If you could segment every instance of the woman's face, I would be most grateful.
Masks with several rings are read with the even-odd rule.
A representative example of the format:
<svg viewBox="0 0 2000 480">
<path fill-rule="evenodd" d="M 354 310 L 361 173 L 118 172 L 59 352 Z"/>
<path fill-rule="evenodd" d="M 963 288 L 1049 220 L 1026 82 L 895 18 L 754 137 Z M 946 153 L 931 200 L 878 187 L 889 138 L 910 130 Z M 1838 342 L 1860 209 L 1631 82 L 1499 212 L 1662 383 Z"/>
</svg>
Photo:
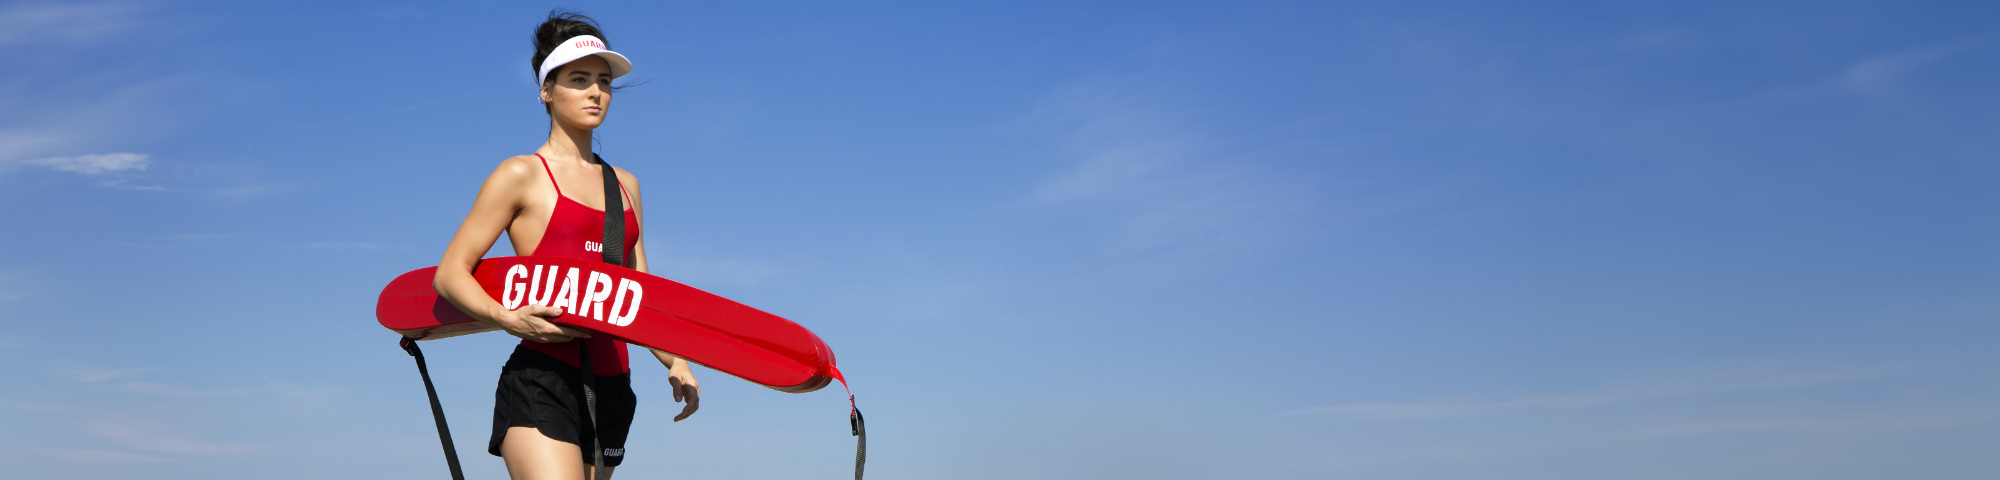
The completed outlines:
<svg viewBox="0 0 2000 480">
<path fill-rule="evenodd" d="M 551 116 L 558 122 L 568 127 L 592 130 L 601 125 L 607 113 L 611 97 L 610 82 L 612 78 L 611 70 L 607 62 L 599 56 L 591 55 L 561 66 L 551 76 L 552 84 L 542 90 L 542 99 L 549 104 Z"/>
</svg>

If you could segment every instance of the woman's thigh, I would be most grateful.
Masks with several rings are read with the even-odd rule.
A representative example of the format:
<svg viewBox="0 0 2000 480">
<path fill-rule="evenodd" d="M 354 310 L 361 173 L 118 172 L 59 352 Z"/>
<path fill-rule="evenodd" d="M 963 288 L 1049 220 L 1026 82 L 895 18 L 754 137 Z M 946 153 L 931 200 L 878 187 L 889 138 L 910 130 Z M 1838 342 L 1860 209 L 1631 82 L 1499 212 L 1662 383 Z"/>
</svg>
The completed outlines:
<svg viewBox="0 0 2000 480">
<path fill-rule="evenodd" d="M 508 427 L 501 448 L 501 453 L 511 478 L 515 480 L 576 480 L 580 471 L 588 475 L 591 467 L 581 461 L 581 450 L 577 445 L 549 438 L 533 427 Z M 615 467 L 606 467 L 606 477 L 615 472 Z"/>
</svg>

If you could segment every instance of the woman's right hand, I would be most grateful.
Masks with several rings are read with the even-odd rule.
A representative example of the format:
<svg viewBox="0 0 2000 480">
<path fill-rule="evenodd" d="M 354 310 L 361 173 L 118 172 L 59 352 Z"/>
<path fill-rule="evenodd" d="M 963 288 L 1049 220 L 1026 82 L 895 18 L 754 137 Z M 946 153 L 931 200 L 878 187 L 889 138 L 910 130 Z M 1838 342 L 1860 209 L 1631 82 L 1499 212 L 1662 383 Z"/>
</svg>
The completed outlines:
<svg viewBox="0 0 2000 480">
<path fill-rule="evenodd" d="M 575 338 L 588 338 L 592 336 L 586 331 L 552 323 L 545 319 L 561 316 L 564 312 L 561 308 L 529 304 L 515 310 L 501 311 L 493 316 L 494 321 L 504 330 L 511 335 L 539 343 L 563 343 Z"/>
</svg>

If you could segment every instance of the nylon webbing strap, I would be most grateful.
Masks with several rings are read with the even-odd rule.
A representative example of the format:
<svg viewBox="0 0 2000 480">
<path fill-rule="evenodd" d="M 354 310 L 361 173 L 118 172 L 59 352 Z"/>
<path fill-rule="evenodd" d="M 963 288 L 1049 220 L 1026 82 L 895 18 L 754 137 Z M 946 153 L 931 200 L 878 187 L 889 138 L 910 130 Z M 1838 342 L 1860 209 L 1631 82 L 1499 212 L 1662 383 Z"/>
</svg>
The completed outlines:
<svg viewBox="0 0 2000 480">
<path fill-rule="evenodd" d="M 850 420 L 853 436 L 857 436 L 857 448 L 855 472 L 855 480 L 862 480 L 863 468 L 866 457 L 866 445 L 865 424 L 862 416 L 857 407 L 853 406 L 853 398 L 850 394 L 851 411 Z"/>
<path fill-rule="evenodd" d="M 603 178 L 606 216 L 604 224 L 602 253 L 604 261 L 613 265 L 626 266 L 624 251 L 624 219 L 621 189 L 614 168 L 593 152 L 594 157 L 600 165 Z"/>
<path fill-rule="evenodd" d="M 594 476 L 596 480 L 608 480 L 608 474 L 604 464 L 603 449 L 599 441 L 598 426 L 595 416 L 595 397 L 594 393 L 595 375 L 591 365 L 587 339 L 576 339 L 580 353 L 581 373 L 582 384 L 591 435 L 590 442 L 591 450 L 594 454 Z"/>
<path fill-rule="evenodd" d="M 593 153 L 593 157 L 600 166 L 604 182 L 605 214 L 602 249 L 603 259 L 606 263 L 627 267 L 624 254 L 624 219 L 621 189 L 614 168 L 604 161 L 601 156 Z M 592 368 L 587 339 L 577 339 L 581 360 L 585 401 L 592 433 L 591 440 L 591 450 L 594 454 L 594 473 L 596 480 L 605 480 L 609 477 L 604 464 L 603 448 L 599 440 L 595 411 L 594 385 L 596 376 Z"/>
<path fill-rule="evenodd" d="M 451 475 L 454 480 L 464 480 L 464 478 L 441 404 L 432 382 L 428 375 L 425 359 L 415 340 L 404 338 L 399 342 L 403 349 L 410 355 L 414 357 L 428 395 L 435 422 Z"/>
</svg>

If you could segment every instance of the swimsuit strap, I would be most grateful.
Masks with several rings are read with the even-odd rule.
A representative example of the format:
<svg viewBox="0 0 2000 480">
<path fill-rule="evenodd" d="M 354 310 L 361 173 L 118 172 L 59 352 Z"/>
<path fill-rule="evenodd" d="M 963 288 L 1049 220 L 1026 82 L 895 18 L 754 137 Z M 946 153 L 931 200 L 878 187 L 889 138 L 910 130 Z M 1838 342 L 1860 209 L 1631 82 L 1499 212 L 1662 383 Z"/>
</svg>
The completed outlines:
<svg viewBox="0 0 2000 480">
<path fill-rule="evenodd" d="M 554 185 L 559 197 L 563 196 L 559 185 L 556 181 L 551 170 L 548 166 L 545 158 L 538 153 L 534 154 L 540 159 L 543 166 L 544 166 L 545 172 L 550 178 L 552 185 Z"/>
<path fill-rule="evenodd" d="M 545 158 L 538 153 L 534 154 L 540 159 L 546 173 L 549 177 L 559 196 L 563 196 L 559 185 L 556 181 L 551 170 L 548 166 Z M 618 188 L 628 204 L 632 201 L 629 193 L 623 186 L 621 181 Z"/>
</svg>

